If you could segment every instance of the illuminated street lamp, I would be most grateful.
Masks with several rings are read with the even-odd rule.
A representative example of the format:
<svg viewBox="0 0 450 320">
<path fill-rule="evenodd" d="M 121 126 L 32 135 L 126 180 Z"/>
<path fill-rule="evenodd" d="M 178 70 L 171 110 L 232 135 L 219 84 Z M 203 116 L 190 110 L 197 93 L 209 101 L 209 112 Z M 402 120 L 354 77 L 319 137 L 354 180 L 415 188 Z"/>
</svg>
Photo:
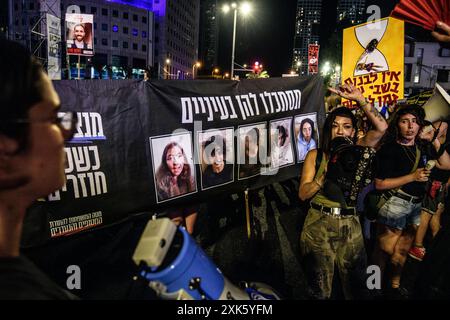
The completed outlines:
<svg viewBox="0 0 450 320">
<path fill-rule="evenodd" d="M 213 68 L 212 73 L 213 78 L 215 76 L 213 75 L 219 73 L 220 69 L 219 71 L 219 68 Z"/>
<path fill-rule="evenodd" d="M 192 79 L 195 79 L 195 70 L 197 67 L 197 69 L 201 67 L 201 62 L 197 62 L 193 65 L 192 70 Z"/>
<path fill-rule="evenodd" d="M 231 66 L 231 79 L 235 78 L 234 77 L 234 68 L 235 52 L 236 30 L 236 26 L 238 7 L 237 3 L 234 2 L 230 4 L 232 5 L 226 4 L 224 5 L 222 9 L 225 14 L 229 12 L 230 10 L 234 10 L 233 31 L 232 49 Z M 247 2 L 242 2 L 239 9 L 241 13 L 245 16 L 249 14 L 250 13 L 252 9 L 251 5 Z"/>
<path fill-rule="evenodd" d="M 164 69 L 165 73 L 165 79 L 169 79 L 170 72 L 169 71 L 169 66 L 171 62 L 171 61 L 168 57 L 165 61 L 165 65 Z"/>
<path fill-rule="evenodd" d="M 224 78 L 228 78 L 229 77 L 229 73 L 225 73 L 224 76 Z"/>
</svg>

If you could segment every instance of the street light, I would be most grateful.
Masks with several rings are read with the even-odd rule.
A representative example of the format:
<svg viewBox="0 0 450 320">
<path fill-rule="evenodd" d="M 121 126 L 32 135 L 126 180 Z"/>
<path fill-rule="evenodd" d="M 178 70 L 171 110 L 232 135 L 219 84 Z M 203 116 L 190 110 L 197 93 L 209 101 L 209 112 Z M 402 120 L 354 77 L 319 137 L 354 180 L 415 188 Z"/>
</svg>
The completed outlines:
<svg viewBox="0 0 450 320">
<path fill-rule="evenodd" d="M 232 5 L 225 4 L 222 9 L 225 14 L 229 12 L 231 8 L 233 11 L 234 9 L 233 31 L 232 49 L 231 70 L 231 79 L 235 78 L 234 77 L 234 66 L 235 52 L 236 30 L 237 13 L 238 9 L 238 5 L 234 2 L 230 4 Z M 241 12 L 244 16 L 249 14 L 252 10 L 251 5 L 247 2 L 243 2 L 241 5 L 240 10 Z"/>
<path fill-rule="evenodd" d="M 195 68 L 197 68 L 197 69 L 201 67 L 201 63 L 199 62 L 197 62 L 193 65 L 192 70 L 192 79 L 195 79 Z"/>
<path fill-rule="evenodd" d="M 164 78 L 169 79 L 169 75 L 170 75 L 169 69 L 168 69 L 171 62 L 171 61 L 168 57 L 165 61 L 165 66 L 164 70 L 166 74 L 165 76 L 167 76 Z"/>
<path fill-rule="evenodd" d="M 212 77 L 214 77 L 214 74 L 219 73 L 220 69 L 219 71 L 219 68 L 213 68 L 212 73 Z"/>
</svg>

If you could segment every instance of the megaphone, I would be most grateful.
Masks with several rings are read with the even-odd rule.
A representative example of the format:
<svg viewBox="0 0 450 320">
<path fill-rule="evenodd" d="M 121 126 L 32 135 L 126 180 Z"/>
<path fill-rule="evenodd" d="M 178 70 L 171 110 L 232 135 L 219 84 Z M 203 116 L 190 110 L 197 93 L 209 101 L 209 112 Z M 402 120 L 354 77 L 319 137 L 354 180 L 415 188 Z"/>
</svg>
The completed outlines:
<svg viewBox="0 0 450 320">
<path fill-rule="evenodd" d="M 264 283 L 254 282 L 242 282 L 242 287 L 236 286 L 224 276 L 220 270 L 183 227 L 177 227 L 169 218 L 161 218 L 149 221 L 141 237 L 133 255 L 133 260 L 139 267 L 139 275 L 148 281 L 150 286 L 160 298 L 167 300 L 280 300 L 279 294 L 272 288 Z"/>
<path fill-rule="evenodd" d="M 435 121 L 448 119 L 450 115 L 450 96 L 437 82 L 433 94 L 429 99 L 423 106 L 423 108 L 425 111 L 426 115 L 425 119 L 431 122 L 435 122 Z"/>
</svg>

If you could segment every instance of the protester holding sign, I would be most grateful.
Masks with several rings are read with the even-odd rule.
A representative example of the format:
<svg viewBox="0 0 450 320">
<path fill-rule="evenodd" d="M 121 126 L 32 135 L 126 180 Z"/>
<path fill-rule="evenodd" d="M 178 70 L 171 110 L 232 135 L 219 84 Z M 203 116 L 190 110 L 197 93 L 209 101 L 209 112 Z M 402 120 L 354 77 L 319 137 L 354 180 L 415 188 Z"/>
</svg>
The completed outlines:
<svg viewBox="0 0 450 320">
<path fill-rule="evenodd" d="M 62 187 L 65 182 L 65 163 L 64 142 L 72 137 L 75 127 L 76 119 L 71 112 L 62 117 L 57 114 L 60 104 L 59 98 L 43 69 L 29 54 L 26 50 L 15 42 L 0 39 L 0 63 L 2 72 L 0 74 L 0 299 L 69 299 L 75 297 L 60 288 L 41 272 L 32 262 L 20 255 L 19 247 L 26 210 L 34 201 Z"/>
<path fill-rule="evenodd" d="M 342 85 L 338 90 L 329 89 L 333 92 L 344 98 L 357 102 L 373 125 L 372 129 L 361 139 L 356 140 L 357 120 L 350 110 L 346 108 L 337 108 L 329 114 L 324 124 L 321 149 L 308 152 L 303 167 L 300 184 L 299 195 L 301 200 L 313 199 L 304 224 L 300 240 L 301 248 L 310 294 L 313 298 L 326 299 L 331 297 L 335 263 L 338 268 L 345 298 L 349 299 L 355 296 L 353 290 L 359 283 L 354 283 L 354 279 L 361 279 L 365 264 L 366 256 L 360 223 L 354 207 L 342 208 L 340 203 L 332 201 L 325 196 L 322 189 L 324 184 L 326 167 L 329 160 L 330 146 L 332 140 L 337 137 L 348 137 L 355 143 L 362 146 L 375 147 L 379 142 L 387 128 L 387 122 L 364 97 L 360 90 L 351 85 Z M 316 159 L 321 159 L 319 168 L 316 165 Z"/>
</svg>

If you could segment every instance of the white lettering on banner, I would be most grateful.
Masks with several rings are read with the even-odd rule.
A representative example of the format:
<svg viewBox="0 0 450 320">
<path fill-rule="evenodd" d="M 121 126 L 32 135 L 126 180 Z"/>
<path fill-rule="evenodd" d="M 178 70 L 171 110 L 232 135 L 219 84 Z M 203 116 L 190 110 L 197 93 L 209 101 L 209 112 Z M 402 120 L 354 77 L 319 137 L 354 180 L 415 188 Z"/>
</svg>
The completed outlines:
<svg viewBox="0 0 450 320">
<path fill-rule="evenodd" d="M 103 224 L 102 215 L 102 211 L 98 211 L 90 213 L 81 215 L 68 218 L 64 218 L 59 220 L 49 221 L 50 231 L 51 237 L 57 237 L 80 231 L 86 229 Z"/>
<path fill-rule="evenodd" d="M 235 119 L 239 118 L 243 120 L 247 120 L 247 118 L 259 116 L 263 110 L 267 114 L 272 114 L 300 109 L 301 103 L 301 90 L 291 90 L 287 91 L 267 92 L 257 94 L 251 93 L 233 96 L 199 97 L 180 97 L 181 109 L 182 123 L 192 123 L 196 120 L 202 119 L 194 119 L 201 115 L 206 116 L 206 121 L 211 122 L 216 118 L 222 120 Z M 236 112 L 235 104 L 237 104 L 239 115 Z M 261 103 L 264 109 L 260 108 Z"/>
<path fill-rule="evenodd" d="M 77 114 L 78 118 L 77 131 L 74 136 L 74 140 L 81 138 L 103 138 L 104 136 L 102 121 L 101 115 L 99 113 L 91 112 L 78 112 Z"/>
<path fill-rule="evenodd" d="M 67 156 L 67 166 L 65 170 L 66 176 L 66 183 L 63 188 L 48 196 L 48 201 L 57 201 L 61 199 L 60 191 L 67 192 L 67 187 L 69 184 L 73 186 L 74 199 L 89 197 L 108 193 L 108 191 L 105 172 L 99 171 L 101 165 L 98 150 L 98 146 L 84 146 L 82 147 L 68 147 L 64 148 Z"/>
</svg>

